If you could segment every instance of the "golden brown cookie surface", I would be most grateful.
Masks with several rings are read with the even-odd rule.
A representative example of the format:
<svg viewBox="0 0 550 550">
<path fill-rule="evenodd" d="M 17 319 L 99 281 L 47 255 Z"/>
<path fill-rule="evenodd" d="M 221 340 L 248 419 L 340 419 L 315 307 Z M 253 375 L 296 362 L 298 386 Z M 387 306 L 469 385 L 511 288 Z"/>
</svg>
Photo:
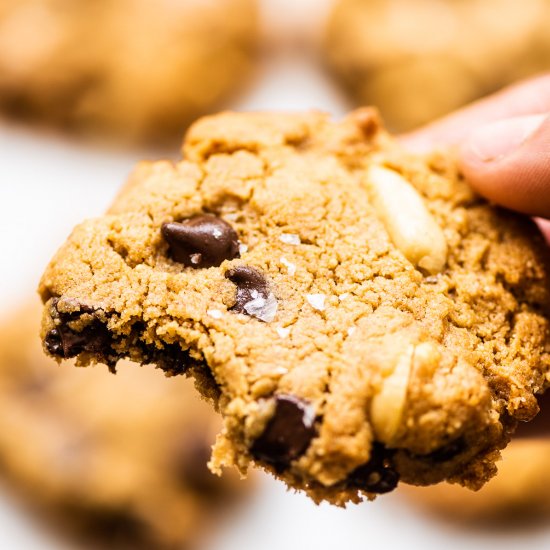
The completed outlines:
<svg viewBox="0 0 550 550">
<path fill-rule="evenodd" d="M 67 365 L 60 366 L 43 355 L 36 333 L 40 323 L 40 310 L 36 304 L 2 321 L 0 338 L 0 474 L 29 507 L 65 530 L 94 541 L 102 548 L 175 548 L 198 538 L 221 504 L 244 490 L 235 479 L 220 480 L 209 472 L 206 465 L 219 421 L 206 404 L 197 399 L 189 381 L 178 379 L 168 380 L 159 372 L 122 363 L 116 378 L 103 365 L 93 369 L 77 369 Z"/>
<path fill-rule="evenodd" d="M 550 68 L 550 1 L 534 0 L 527 3 L 504 0 L 337 0 L 327 30 L 325 49 L 328 64 L 360 103 L 378 105 L 390 129 L 397 131 L 409 130 L 450 112 L 480 97 L 491 93 L 510 83 Z"/>
<path fill-rule="evenodd" d="M 220 102 L 249 72 L 256 40 L 256 0 L 161 0 L 152 2 L 148 0 L 86 0 L 75 2 L 64 0 L 4 0 L 0 6 L 0 107 L 8 114 L 25 118 L 50 122 L 88 134 L 109 135 L 131 140 L 154 142 L 179 137 L 188 123 Z"/>
<path fill-rule="evenodd" d="M 194 375 L 200 390 L 216 402 L 226 420 L 213 455 L 212 466 L 235 465 L 244 472 L 252 459 L 314 498 L 339 503 L 392 490 L 399 480 L 424 485 L 450 479 L 477 488 L 494 473 L 494 462 L 518 420 L 528 420 L 538 411 L 534 395 L 548 386 L 548 250 L 531 220 L 490 206 L 467 187 L 451 158 L 409 156 L 383 131 L 373 110 L 363 109 L 336 123 L 321 113 L 294 114 L 226 113 L 201 120 L 191 128 L 184 146 L 186 161 L 140 164 L 105 216 L 79 225 L 45 271 L 40 289 L 46 307 L 42 334 L 47 352 L 59 358 L 77 357 L 81 364 L 104 362 L 114 367 L 120 357 L 156 364 L 170 373 Z"/>
</svg>

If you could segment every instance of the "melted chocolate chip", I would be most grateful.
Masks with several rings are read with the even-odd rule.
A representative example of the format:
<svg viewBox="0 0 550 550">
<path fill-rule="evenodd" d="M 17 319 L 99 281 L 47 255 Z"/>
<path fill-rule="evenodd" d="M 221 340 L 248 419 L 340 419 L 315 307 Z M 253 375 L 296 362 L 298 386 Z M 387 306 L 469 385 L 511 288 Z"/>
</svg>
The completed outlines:
<svg viewBox="0 0 550 550">
<path fill-rule="evenodd" d="M 194 216 L 181 222 L 171 222 L 162 224 L 161 234 L 169 245 L 169 253 L 174 260 L 183 264 L 187 267 L 202 268 L 218 266 L 225 260 L 232 259 L 239 256 L 239 245 L 238 236 L 232 226 L 222 219 L 210 214 Z"/>
<path fill-rule="evenodd" d="M 391 460 L 394 453 L 384 447 L 381 443 L 374 442 L 369 462 L 359 467 L 350 474 L 348 478 L 348 486 L 360 489 L 368 492 L 380 494 L 388 493 L 396 488 L 399 480 L 399 474 L 394 468 Z"/>
<path fill-rule="evenodd" d="M 98 311 L 88 305 L 77 304 L 78 308 L 70 312 L 60 312 L 57 306 L 60 299 L 53 299 L 50 310 L 52 317 L 57 323 L 55 328 L 51 329 L 47 334 L 44 341 L 46 349 L 50 354 L 65 359 L 73 358 L 83 352 L 88 352 L 103 356 L 108 364 L 112 363 L 109 356 L 111 350 L 112 338 L 106 326 L 98 319 L 93 317 Z M 84 315 L 88 315 L 92 317 L 88 325 L 78 332 L 68 325 Z"/>
<path fill-rule="evenodd" d="M 140 344 L 142 356 L 141 362 L 144 364 L 153 364 L 171 376 L 185 374 L 192 363 L 188 350 L 183 350 L 180 345 L 176 343 L 172 344 L 164 344 L 164 348 L 157 348 L 156 346 Z"/>
<path fill-rule="evenodd" d="M 59 329 L 52 329 L 47 333 L 44 341 L 47 352 L 52 355 L 58 357 L 65 358 L 65 353 Z"/>
<path fill-rule="evenodd" d="M 314 425 L 314 417 L 308 403 L 303 400 L 291 395 L 277 395 L 275 399 L 275 411 L 265 428 L 263 433 L 256 439 L 251 448 L 251 452 L 254 457 L 273 465 L 278 471 L 282 471 L 294 460 L 300 457 L 307 449 L 316 432 Z"/>
<path fill-rule="evenodd" d="M 413 457 L 438 463 L 447 462 L 463 452 L 466 448 L 466 443 L 463 437 L 460 437 L 456 439 L 428 454 L 422 455 L 415 455 Z"/>
<path fill-rule="evenodd" d="M 234 312 L 248 314 L 244 306 L 259 296 L 267 298 L 269 291 L 267 280 L 258 270 L 248 266 L 238 266 L 229 270 L 225 273 L 225 277 L 227 278 L 237 286 L 237 293 L 234 305 L 229 309 Z"/>
<path fill-rule="evenodd" d="M 46 336 L 45 341 L 46 349 L 51 354 L 66 359 L 73 358 L 83 352 L 88 352 L 107 356 L 110 349 L 111 343 L 111 337 L 107 328 L 103 324 L 98 321 L 94 321 L 80 332 L 74 331 L 66 325 L 61 324 L 54 329 L 50 330 Z"/>
</svg>

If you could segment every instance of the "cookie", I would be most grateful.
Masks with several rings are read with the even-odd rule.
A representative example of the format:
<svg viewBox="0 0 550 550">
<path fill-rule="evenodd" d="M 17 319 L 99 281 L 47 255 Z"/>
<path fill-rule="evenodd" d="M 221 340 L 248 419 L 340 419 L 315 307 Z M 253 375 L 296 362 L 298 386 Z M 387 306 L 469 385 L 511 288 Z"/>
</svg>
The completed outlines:
<svg viewBox="0 0 550 550">
<path fill-rule="evenodd" d="M 550 472 L 548 468 L 550 457 L 550 439 L 548 435 L 550 424 L 549 394 L 545 394 L 540 404 L 543 411 L 532 421 L 520 427 L 509 445 L 504 451 L 497 476 L 477 492 L 468 491 L 461 487 L 443 484 L 425 489 L 407 488 L 406 496 L 411 499 L 417 509 L 420 508 L 444 521 L 478 527 L 503 526 L 521 528 L 528 524 L 546 524 L 550 515 Z"/>
<path fill-rule="evenodd" d="M 449 479 L 476 489 L 495 473 L 494 463 L 518 421 L 531 419 L 538 410 L 535 394 L 547 388 L 549 375 L 548 334 L 549 286 L 546 244 L 530 219 L 493 207 L 472 192 L 461 176 L 451 155 L 413 156 L 401 150 L 382 128 L 375 111 L 364 108 L 335 123 L 325 114 L 225 113 L 198 121 L 186 136 L 183 161 L 140 164 L 105 216 L 79 224 L 45 271 L 39 289 L 45 305 L 42 335 L 46 352 L 59 360 L 76 356 L 78 364 L 106 363 L 114 370 L 120 357 L 157 365 L 168 373 L 193 375 L 202 394 L 211 399 L 224 416 L 224 427 L 217 440 L 210 466 L 217 473 L 222 466 L 235 465 L 243 474 L 252 461 L 314 498 L 339 504 L 390 491 L 401 481 L 422 486 Z"/>
<path fill-rule="evenodd" d="M 256 43 L 257 11 L 256 0 L 161 0 L 153 2 L 146 0 L 82 0 L 78 2 L 63 0 L 3 0 L 0 6 L 0 109 L 9 116 L 48 123 L 95 136 L 153 143 L 179 139 L 186 125 L 212 108 L 238 87 L 250 72 Z"/>
<path fill-rule="evenodd" d="M 91 541 L 100 548 L 175 548 L 195 540 L 215 523 L 216 513 L 244 492 L 245 487 L 231 477 L 221 480 L 209 472 L 206 465 L 219 421 L 206 404 L 197 399 L 191 383 L 183 378 L 168 380 L 160 372 L 122 363 L 115 378 L 103 365 L 93 369 L 77 369 L 67 365 L 59 366 L 43 354 L 37 334 L 40 322 L 40 308 L 34 304 L 3 320 L 0 333 L 0 474 L 11 490 L 41 518 L 82 540 Z"/>
<path fill-rule="evenodd" d="M 426 123 L 517 80 L 550 68 L 550 1 L 534 0 L 528 3 L 503 0 L 338 0 L 329 19 L 324 44 L 324 55 L 331 72 L 341 80 L 359 103 L 378 105 L 390 129 L 403 132 Z"/>
</svg>

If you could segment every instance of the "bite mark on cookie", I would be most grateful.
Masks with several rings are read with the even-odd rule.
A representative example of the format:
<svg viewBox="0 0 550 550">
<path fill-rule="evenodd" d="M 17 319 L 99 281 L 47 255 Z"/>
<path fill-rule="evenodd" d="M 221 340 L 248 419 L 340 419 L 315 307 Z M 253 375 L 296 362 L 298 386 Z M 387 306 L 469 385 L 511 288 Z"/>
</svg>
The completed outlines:
<svg viewBox="0 0 550 550">
<path fill-rule="evenodd" d="M 73 358 L 84 352 L 98 354 L 107 357 L 111 349 L 112 337 L 106 326 L 97 318 L 95 310 L 85 305 L 80 305 L 71 313 L 59 311 L 58 307 L 59 299 L 54 299 L 51 305 L 51 313 L 56 327 L 49 330 L 45 337 L 45 349 L 52 355 L 64 359 Z M 78 330 L 71 325 L 81 320 L 84 315 L 89 317 L 85 325 Z"/>
</svg>

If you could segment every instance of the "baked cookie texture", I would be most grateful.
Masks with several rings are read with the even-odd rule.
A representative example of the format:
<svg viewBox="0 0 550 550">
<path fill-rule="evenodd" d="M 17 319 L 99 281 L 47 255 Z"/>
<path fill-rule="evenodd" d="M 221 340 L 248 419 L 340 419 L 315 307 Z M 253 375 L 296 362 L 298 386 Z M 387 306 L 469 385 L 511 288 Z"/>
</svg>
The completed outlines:
<svg viewBox="0 0 550 550">
<path fill-rule="evenodd" d="M 184 161 L 140 164 L 105 216 L 79 224 L 48 266 L 39 287 L 45 306 L 42 335 L 46 352 L 59 359 L 76 356 L 78 365 L 106 363 L 114 370 L 120 357 L 157 365 L 169 374 L 191 374 L 201 394 L 212 400 L 225 419 L 209 464 L 214 471 L 234 464 L 243 474 L 252 461 L 316 500 L 341 504 L 392 490 L 400 480 L 422 486 L 448 480 L 477 489 L 496 472 L 494 463 L 518 422 L 530 420 L 538 410 L 535 394 L 547 389 L 549 374 L 548 333 L 549 282 L 546 245 L 533 223 L 525 217 L 490 206 L 467 186 L 449 153 L 420 157 L 407 154 L 382 128 L 375 111 L 366 107 L 335 123 L 322 113 L 287 114 L 225 113 L 203 119 L 191 127 L 184 145 Z"/>
<path fill-rule="evenodd" d="M 408 130 L 448 113 L 478 98 L 491 93 L 510 83 L 550 68 L 550 1 L 534 0 L 527 3 L 503 0 L 337 0 L 327 25 L 324 46 L 324 56 L 329 68 L 342 82 L 360 104 L 373 104 L 379 107 L 389 128 L 395 131 Z"/>
<path fill-rule="evenodd" d="M 245 494 L 245 487 L 233 477 L 221 480 L 209 472 L 206 465 L 220 421 L 207 405 L 197 398 L 190 382 L 182 378 L 167 380 L 161 373 L 122 363 L 116 378 L 101 366 L 91 369 L 77 369 L 66 365 L 60 366 L 43 354 L 37 332 L 40 322 L 40 306 L 33 304 L 2 320 L 0 337 L 0 474 L 9 489 L 36 515 L 59 531 L 98 548 L 120 549 L 125 548 L 170 549 L 194 542 L 222 516 L 223 508 Z"/>
<path fill-rule="evenodd" d="M 112 139 L 154 143 L 178 139 L 186 126 L 198 116 L 209 111 L 246 80 L 252 66 L 257 37 L 257 8 L 255 0 L 158 0 L 154 2 L 147 0 L 82 0 L 75 2 L 64 0 L 2 0 L 0 7 L 0 110 L 13 117 L 51 123 L 86 134 Z"/>
<path fill-rule="evenodd" d="M 546 393 L 540 404 L 542 410 L 533 421 L 519 427 L 510 444 L 503 452 L 498 474 L 478 492 L 472 492 L 455 485 L 442 484 L 422 489 L 407 486 L 405 494 L 414 502 L 415 507 L 423 510 L 443 521 L 472 527 L 485 528 L 503 527 L 520 529 L 528 525 L 546 525 L 550 516 L 550 473 L 548 467 L 550 456 L 550 439 L 548 435 L 550 424 L 549 394 Z"/>
</svg>

